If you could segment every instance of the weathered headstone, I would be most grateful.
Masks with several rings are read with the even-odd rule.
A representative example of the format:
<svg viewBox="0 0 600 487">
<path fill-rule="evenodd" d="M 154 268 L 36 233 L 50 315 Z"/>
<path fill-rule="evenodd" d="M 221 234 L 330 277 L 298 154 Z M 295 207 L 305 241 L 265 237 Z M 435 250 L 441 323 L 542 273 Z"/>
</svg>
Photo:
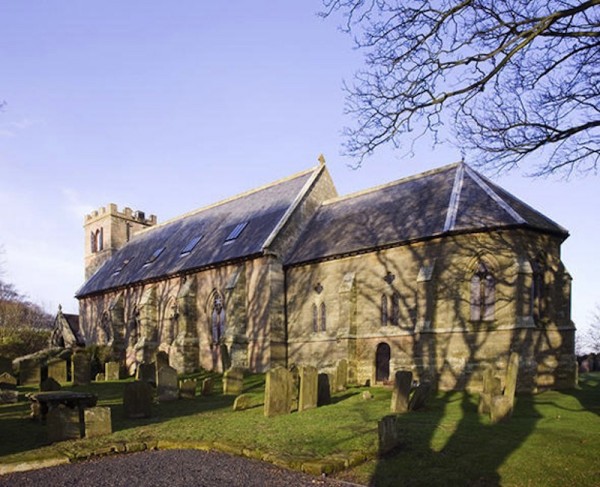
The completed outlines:
<svg viewBox="0 0 600 487">
<path fill-rule="evenodd" d="M 495 377 L 494 370 L 490 365 L 483 370 L 483 388 L 479 398 L 478 410 L 479 414 L 489 414 L 491 409 L 492 397 L 502 394 L 501 386 L 501 382 L 499 378 Z"/>
<path fill-rule="evenodd" d="M 97 373 L 94 379 L 97 382 L 102 382 L 106 380 L 105 375 L 104 373 Z"/>
<path fill-rule="evenodd" d="M 205 378 L 202 382 L 201 396 L 207 396 L 211 395 L 213 391 L 214 383 L 213 379 L 209 377 L 210 378 Z"/>
<path fill-rule="evenodd" d="M 156 353 L 156 361 L 155 361 L 157 373 L 161 368 L 165 366 L 169 366 L 169 354 L 166 352 L 161 350 Z"/>
<path fill-rule="evenodd" d="M 48 439 L 49 443 L 80 438 L 79 410 L 75 408 L 73 409 L 61 405 L 50 410 L 46 417 L 46 424 Z"/>
<path fill-rule="evenodd" d="M 402 413 L 408 411 L 409 396 L 412 385 L 412 372 L 408 371 L 397 371 L 395 375 L 390 408 L 392 413 Z"/>
<path fill-rule="evenodd" d="M 91 381 L 91 362 L 90 357 L 87 353 L 83 352 L 79 352 L 72 355 L 72 380 L 74 385 L 89 385 Z"/>
<path fill-rule="evenodd" d="M 123 403 L 123 409 L 126 418 L 146 418 L 151 416 L 152 397 L 153 391 L 152 386 L 146 382 L 140 381 L 125 384 Z"/>
<path fill-rule="evenodd" d="M 195 396 L 197 384 L 197 381 L 189 379 L 181 382 L 179 389 L 179 393 L 181 398 L 188 399 L 193 399 Z"/>
<path fill-rule="evenodd" d="M 160 368 L 157 374 L 157 392 L 158 400 L 161 402 L 176 400 L 179 398 L 178 378 L 176 369 L 167 365 Z"/>
<path fill-rule="evenodd" d="M 431 392 L 432 387 L 430 382 L 423 381 L 416 387 L 409 401 L 408 409 L 411 411 L 422 409 L 425 405 L 428 398 Z"/>
<path fill-rule="evenodd" d="M 120 366 L 119 362 L 113 362 L 105 362 L 105 370 L 104 374 L 105 376 L 105 380 L 110 381 L 115 381 L 120 379 Z"/>
<path fill-rule="evenodd" d="M 48 369 L 48 377 L 55 379 L 58 383 L 63 383 L 67 382 L 67 361 L 62 359 L 55 359 L 53 360 L 49 360 L 47 365 Z"/>
<path fill-rule="evenodd" d="M 18 401 L 17 381 L 15 377 L 8 373 L 4 372 L 0 374 L 0 404 L 15 403 Z"/>
<path fill-rule="evenodd" d="M 86 438 L 90 438 L 110 434 L 112 433 L 111 410 L 109 407 L 94 407 L 84 409 L 85 433 Z"/>
<path fill-rule="evenodd" d="M 0 356 L 0 374 L 6 373 L 10 374 L 14 373 L 13 372 L 12 360 L 6 357 Z"/>
<path fill-rule="evenodd" d="M 345 390 L 347 386 L 348 370 L 348 363 L 346 359 L 342 359 L 337 363 L 336 372 L 336 376 L 335 383 L 336 391 L 341 391 Z"/>
<path fill-rule="evenodd" d="M 61 386 L 54 378 L 50 377 L 47 378 L 41 382 L 40 387 L 40 391 L 44 392 L 59 391 L 61 390 Z"/>
<path fill-rule="evenodd" d="M 318 376 L 317 369 L 312 366 L 301 366 L 299 369 L 299 389 L 298 412 L 317 407 L 318 391 Z"/>
<path fill-rule="evenodd" d="M 320 406 L 331 404 L 331 393 L 330 386 L 329 375 L 325 373 L 319 373 L 318 376 L 318 384 L 317 401 L 317 405 Z"/>
<path fill-rule="evenodd" d="M 373 399 L 373 396 L 371 392 L 369 391 L 363 391 L 362 395 L 361 396 L 363 400 L 369 400 Z"/>
<path fill-rule="evenodd" d="M 243 369 L 234 367 L 225 372 L 223 378 L 223 393 L 227 395 L 238 395 L 242 393 L 243 389 Z"/>
<path fill-rule="evenodd" d="M 136 379 L 139 381 L 145 382 L 155 386 L 156 384 L 156 372 L 155 363 L 154 362 L 150 363 L 139 363 L 136 373 Z"/>
<path fill-rule="evenodd" d="M 296 411 L 299 407 L 299 399 L 300 379 L 298 366 L 296 364 L 292 364 L 288 369 L 290 373 L 291 385 L 290 384 L 291 402 L 292 402 L 291 409 Z"/>
<path fill-rule="evenodd" d="M 233 410 L 235 411 L 239 411 L 247 409 L 253 407 L 253 402 L 251 396 L 247 394 L 241 394 L 234 399 Z"/>
<path fill-rule="evenodd" d="M 266 379 L 265 393 L 264 414 L 267 417 L 284 414 L 289 414 L 292 406 L 292 378 L 291 374 L 286 368 L 280 367 L 275 367 L 267 372 Z"/>
<path fill-rule="evenodd" d="M 398 418 L 394 415 L 389 415 L 382 418 L 378 423 L 378 451 L 379 455 L 383 455 L 397 448 L 401 444 L 400 431 L 398 425 Z"/>
<path fill-rule="evenodd" d="M 19 362 L 19 385 L 34 385 L 38 386 L 41 381 L 41 371 L 40 366 L 38 362 L 32 359 L 24 359 Z"/>
<path fill-rule="evenodd" d="M 519 364 L 519 355 L 514 351 L 510 356 L 506 375 L 505 386 L 503 395 L 493 396 L 491 401 L 490 414 L 491 423 L 495 423 L 509 418 L 512 414 L 517 383 Z"/>
</svg>

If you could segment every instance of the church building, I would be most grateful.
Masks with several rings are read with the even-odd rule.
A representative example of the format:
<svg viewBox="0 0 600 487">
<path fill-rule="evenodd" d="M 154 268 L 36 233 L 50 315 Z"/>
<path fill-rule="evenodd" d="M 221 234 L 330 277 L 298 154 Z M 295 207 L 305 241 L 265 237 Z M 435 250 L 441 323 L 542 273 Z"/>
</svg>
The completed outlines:
<svg viewBox="0 0 600 487">
<path fill-rule="evenodd" d="M 155 216 L 111 204 L 84 217 L 86 283 L 78 290 L 80 329 L 87 344 L 108 344 L 131 374 L 141 362 L 153 362 L 158 351 L 167 352 L 170 364 L 182 373 L 201 368 L 220 371 L 233 366 L 261 373 L 275 366 L 313 365 L 326 372 L 334 369 L 338 360 L 348 360 L 348 381 L 361 384 L 387 382 L 396 370 L 411 370 L 418 379 L 432 380 L 439 389 L 478 389 L 485 365 L 502 372 L 512 351 L 520 352 L 519 389 L 526 390 L 572 387 L 575 383 L 574 326 L 570 317 L 571 279 L 561 260 L 560 249 L 569 232 L 461 162 L 346 196 L 339 197 L 324 162 L 316 167 L 159 224 Z"/>
</svg>

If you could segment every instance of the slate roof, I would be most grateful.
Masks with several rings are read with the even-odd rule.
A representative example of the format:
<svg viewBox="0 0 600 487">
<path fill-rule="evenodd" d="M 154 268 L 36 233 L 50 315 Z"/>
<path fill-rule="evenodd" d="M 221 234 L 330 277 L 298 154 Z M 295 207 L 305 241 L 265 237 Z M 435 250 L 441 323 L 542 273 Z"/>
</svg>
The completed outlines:
<svg viewBox="0 0 600 487">
<path fill-rule="evenodd" d="M 401 180 L 363 192 L 327 201 L 321 206 L 304 231 L 286 264 L 293 265 L 420 240 L 452 233 L 470 232 L 504 228 L 523 227 L 558 235 L 566 239 L 568 231 L 493 183 L 463 163 L 457 163 Z"/>
<path fill-rule="evenodd" d="M 261 254 L 311 183 L 324 166 L 319 166 L 285 179 L 185 215 L 135 234 L 130 242 L 116 252 L 80 289 L 76 294 L 78 298 L 95 293 L 169 275 Z M 236 239 L 226 243 L 226 239 L 236 226 L 248 222 Z M 201 240 L 189 254 L 182 255 L 182 250 L 195 238 L 202 236 Z M 144 265 L 156 251 L 161 248 L 165 249 L 153 263 Z"/>
</svg>

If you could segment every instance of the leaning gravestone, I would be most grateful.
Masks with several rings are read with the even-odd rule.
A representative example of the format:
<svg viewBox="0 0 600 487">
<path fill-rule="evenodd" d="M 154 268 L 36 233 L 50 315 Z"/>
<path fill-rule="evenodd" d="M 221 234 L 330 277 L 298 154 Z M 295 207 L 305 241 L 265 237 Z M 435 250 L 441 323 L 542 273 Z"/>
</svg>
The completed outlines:
<svg viewBox="0 0 600 487">
<path fill-rule="evenodd" d="M 409 396 L 412 385 L 412 372 L 408 371 L 397 371 L 395 375 L 394 385 L 392 394 L 391 405 L 391 413 L 402 413 L 408 411 Z"/>
<path fill-rule="evenodd" d="M 80 437 L 79 413 L 77 408 L 72 409 L 62 405 L 50 410 L 46 417 L 46 424 L 48 439 L 51 443 L 65 440 L 81 438 Z"/>
<path fill-rule="evenodd" d="M 186 399 L 194 399 L 197 385 L 197 381 L 189 379 L 181 382 L 179 389 L 179 394 L 181 398 Z"/>
<path fill-rule="evenodd" d="M 85 435 L 86 438 L 91 438 L 99 436 L 112 434 L 111 411 L 110 407 L 93 407 L 84 409 Z"/>
<path fill-rule="evenodd" d="M 19 385 L 34 385 L 38 386 L 41 381 L 41 371 L 39 363 L 35 360 L 31 359 L 24 359 L 19 362 Z"/>
<path fill-rule="evenodd" d="M 299 389 L 298 412 L 317 407 L 318 391 L 318 376 L 317 369 L 312 366 L 301 366 L 299 369 Z"/>
<path fill-rule="evenodd" d="M 213 390 L 214 382 L 212 378 L 206 378 L 202 381 L 202 385 L 201 394 L 203 396 L 208 396 L 212 394 Z"/>
<path fill-rule="evenodd" d="M 286 368 L 280 367 L 275 367 L 267 372 L 265 390 L 264 416 L 269 417 L 284 414 L 289 414 L 292 407 L 292 375 Z"/>
<path fill-rule="evenodd" d="M 139 363 L 136 374 L 136 379 L 139 381 L 145 382 L 156 386 L 156 372 L 155 363 L 153 362 L 151 363 Z"/>
<path fill-rule="evenodd" d="M 329 375 L 325 373 L 319 373 L 318 378 L 317 405 L 320 406 L 331 404 L 331 392 L 330 388 Z"/>
<path fill-rule="evenodd" d="M 53 377 L 49 377 L 40 383 L 40 391 L 45 392 L 61 391 L 61 386 Z"/>
<path fill-rule="evenodd" d="M 17 381 L 15 377 L 8 373 L 4 372 L 5 373 L 0 373 L 0 404 L 15 403 L 18 401 Z"/>
<path fill-rule="evenodd" d="M 248 409 L 252 407 L 253 406 L 253 402 L 251 396 L 247 394 L 241 394 L 234 399 L 233 410 L 235 411 L 239 411 Z"/>
<path fill-rule="evenodd" d="M 116 381 L 120 379 L 120 366 L 119 362 L 113 362 L 105 362 L 105 371 L 104 373 L 106 381 Z"/>
<path fill-rule="evenodd" d="M 72 355 L 72 380 L 74 385 L 89 385 L 91 381 L 91 362 L 90 358 L 88 354 L 84 352 L 79 352 Z"/>
<path fill-rule="evenodd" d="M 227 395 L 238 395 L 242 393 L 243 389 L 243 369 L 235 367 L 228 370 L 224 373 L 223 380 L 223 393 Z"/>
<path fill-rule="evenodd" d="M 343 360 L 338 361 L 336 369 L 336 376 L 335 381 L 336 391 L 341 391 L 345 390 L 347 386 L 348 368 L 348 363 L 346 359 L 341 359 Z"/>
<path fill-rule="evenodd" d="M 47 365 L 48 369 L 48 377 L 54 378 L 57 382 L 62 383 L 67 382 L 67 361 L 62 359 L 55 359 L 53 360 L 49 360 Z"/>
<path fill-rule="evenodd" d="M 176 369 L 167 365 L 160 368 L 157 374 L 157 391 L 158 401 L 163 402 L 176 400 L 179 398 L 178 377 Z"/>
<path fill-rule="evenodd" d="M 378 423 L 378 451 L 379 455 L 383 455 L 393 450 L 399 446 L 401 441 L 400 436 L 400 432 L 398 426 L 398 418 L 394 415 L 389 415 L 382 418 Z"/>
<path fill-rule="evenodd" d="M 123 409 L 126 418 L 136 419 L 139 418 L 146 418 L 151 416 L 152 395 L 153 391 L 152 386 L 146 382 L 140 381 L 135 381 L 125 385 L 123 401 Z"/>
<path fill-rule="evenodd" d="M 431 383 L 424 381 L 419 384 L 415 389 L 409 401 L 408 408 L 411 411 L 422 409 L 425 405 L 428 398 L 431 392 Z"/>
</svg>

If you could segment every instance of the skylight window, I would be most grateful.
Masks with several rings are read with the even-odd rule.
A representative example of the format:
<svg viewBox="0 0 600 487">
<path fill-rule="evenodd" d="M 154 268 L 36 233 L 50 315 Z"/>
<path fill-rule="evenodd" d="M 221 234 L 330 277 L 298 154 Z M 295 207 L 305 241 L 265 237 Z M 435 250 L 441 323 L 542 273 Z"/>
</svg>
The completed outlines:
<svg viewBox="0 0 600 487">
<path fill-rule="evenodd" d="M 242 232 L 246 227 L 248 223 L 247 221 L 237 224 L 230 233 L 225 240 L 225 243 L 230 242 L 237 239 Z"/>
<path fill-rule="evenodd" d="M 154 252 L 150 257 L 145 263 L 144 266 L 150 265 L 151 264 L 156 261 L 163 252 L 165 249 L 165 247 L 163 247 L 154 251 Z"/>
<path fill-rule="evenodd" d="M 114 276 L 119 275 L 122 270 L 133 260 L 133 257 L 124 260 L 120 266 L 116 268 L 112 275 Z"/>
<path fill-rule="evenodd" d="M 182 256 L 189 255 L 194 249 L 198 243 L 202 240 L 203 236 L 204 235 L 202 235 L 194 237 L 188 243 L 182 250 L 180 254 Z"/>
</svg>

